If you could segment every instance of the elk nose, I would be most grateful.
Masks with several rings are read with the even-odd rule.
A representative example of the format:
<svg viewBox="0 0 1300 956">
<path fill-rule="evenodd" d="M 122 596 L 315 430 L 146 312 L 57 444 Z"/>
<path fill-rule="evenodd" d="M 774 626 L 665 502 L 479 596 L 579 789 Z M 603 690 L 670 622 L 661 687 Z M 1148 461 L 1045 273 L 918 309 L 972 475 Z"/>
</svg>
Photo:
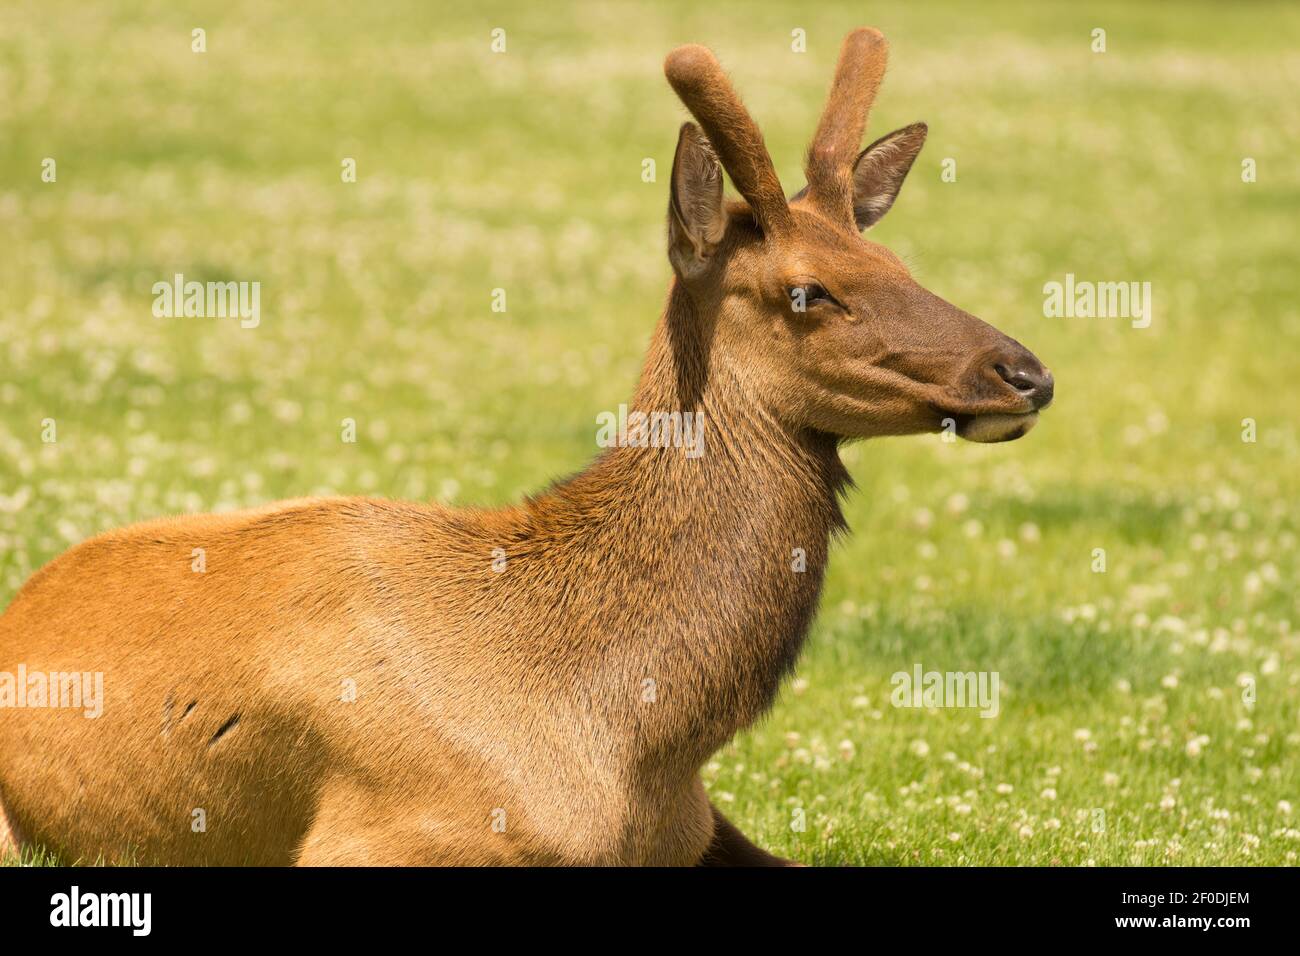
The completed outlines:
<svg viewBox="0 0 1300 956">
<path fill-rule="evenodd" d="M 1042 409 L 1051 402 L 1054 392 L 1054 379 L 1049 371 L 1036 363 L 1032 364 L 1018 364 L 1010 367 L 1003 364 L 996 364 L 994 368 L 1003 381 L 1010 385 L 1022 396 L 1032 401 L 1035 409 Z"/>
</svg>

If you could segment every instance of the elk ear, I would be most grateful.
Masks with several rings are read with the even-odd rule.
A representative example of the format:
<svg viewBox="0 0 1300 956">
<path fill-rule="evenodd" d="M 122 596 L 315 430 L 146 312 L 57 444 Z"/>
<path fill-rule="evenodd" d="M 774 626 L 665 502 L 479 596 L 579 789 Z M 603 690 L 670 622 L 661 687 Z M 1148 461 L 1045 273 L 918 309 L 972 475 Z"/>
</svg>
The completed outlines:
<svg viewBox="0 0 1300 956">
<path fill-rule="evenodd" d="M 669 259 L 682 278 L 692 278 L 705 270 L 724 232 L 726 219 L 723 204 L 723 185 L 721 167 L 715 152 L 700 128 L 693 123 L 687 122 L 681 128 L 672 170 L 669 213 Z"/>
<path fill-rule="evenodd" d="M 891 208 L 916 157 L 924 144 L 928 130 L 926 123 L 917 123 L 888 134 L 870 145 L 857 157 L 853 169 L 854 218 L 860 231 L 865 230 L 876 223 Z"/>
</svg>

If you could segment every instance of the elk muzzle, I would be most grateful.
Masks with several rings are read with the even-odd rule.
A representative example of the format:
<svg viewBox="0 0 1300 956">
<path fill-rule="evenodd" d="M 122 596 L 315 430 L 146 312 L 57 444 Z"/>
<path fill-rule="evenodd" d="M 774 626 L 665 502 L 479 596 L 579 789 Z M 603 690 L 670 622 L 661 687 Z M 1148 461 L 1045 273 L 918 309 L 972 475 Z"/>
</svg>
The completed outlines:
<svg viewBox="0 0 1300 956">
<path fill-rule="evenodd" d="M 958 436 L 971 441 L 988 443 L 1010 441 L 1021 437 L 1035 426 L 1039 412 L 1050 404 L 1054 396 L 1054 377 L 1028 349 L 998 332 L 999 342 L 995 347 L 981 354 L 968 368 L 968 386 L 961 391 L 970 398 L 969 404 L 953 416 Z"/>
</svg>

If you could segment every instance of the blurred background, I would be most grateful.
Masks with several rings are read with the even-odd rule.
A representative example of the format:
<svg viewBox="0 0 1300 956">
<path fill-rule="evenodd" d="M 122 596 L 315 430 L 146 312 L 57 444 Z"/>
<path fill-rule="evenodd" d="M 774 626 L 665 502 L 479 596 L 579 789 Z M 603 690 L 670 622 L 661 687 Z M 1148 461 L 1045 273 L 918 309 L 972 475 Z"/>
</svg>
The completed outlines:
<svg viewBox="0 0 1300 956">
<path fill-rule="evenodd" d="M 159 514 L 228 509 L 305 494 L 361 493 L 463 504 L 505 504 L 583 466 L 595 453 L 596 415 L 629 398 L 669 280 L 663 229 L 672 152 L 684 112 L 661 75 L 664 54 L 683 41 L 712 46 L 760 123 L 785 185 L 793 193 L 845 31 L 873 24 L 890 38 L 891 64 L 867 138 L 923 118 L 931 135 L 893 211 L 871 235 L 900 253 L 922 284 L 1027 344 L 1056 374 L 1058 399 L 1031 436 L 1009 445 L 979 446 L 924 436 L 851 445 L 844 455 L 858 487 L 845 508 L 854 533 L 836 546 L 822 610 L 799 671 L 769 718 L 718 756 L 705 773 L 715 800 L 758 844 L 808 862 L 908 864 L 1295 863 L 1300 846 L 1300 699 L 1297 535 L 1300 282 L 1294 249 L 1300 200 L 1300 9 L 1293 4 L 656 2 L 502 3 L 9 2 L 0 15 L 0 604 L 43 562 L 95 532 Z M 890 674 L 923 668 L 999 672 L 1001 714 L 892 708 Z M 151 286 L 178 273 L 191 280 L 261 282 L 261 321 L 153 317 Z M 1044 283 L 1151 282 L 1154 320 L 1044 317 Z M 357 443 L 340 441 L 345 418 L 357 421 Z"/>
</svg>

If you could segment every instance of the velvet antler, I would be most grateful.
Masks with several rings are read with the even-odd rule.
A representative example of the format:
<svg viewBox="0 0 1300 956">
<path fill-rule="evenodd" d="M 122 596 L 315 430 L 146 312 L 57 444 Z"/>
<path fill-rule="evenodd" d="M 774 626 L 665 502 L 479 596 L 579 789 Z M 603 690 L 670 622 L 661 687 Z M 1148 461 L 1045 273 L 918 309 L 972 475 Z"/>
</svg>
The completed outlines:
<svg viewBox="0 0 1300 956">
<path fill-rule="evenodd" d="M 852 168 L 860 147 L 870 109 L 880 87 L 887 61 L 887 44 L 880 31 L 870 28 L 858 28 L 845 38 L 829 95 L 816 132 L 809 149 L 805 168 L 810 196 L 829 213 L 841 217 L 853 217 Z"/>
<path fill-rule="evenodd" d="M 665 62 L 665 73 L 672 87 L 699 123 L 737 189 L 748 202 L 765 234 L 785 232 L 792 226 L 792 220 L 786 198 L 760 131 L 739 98 L 715 57 L 706 47 L 692 44 L 680 47 L 670 53 Z"/>
</svg>

